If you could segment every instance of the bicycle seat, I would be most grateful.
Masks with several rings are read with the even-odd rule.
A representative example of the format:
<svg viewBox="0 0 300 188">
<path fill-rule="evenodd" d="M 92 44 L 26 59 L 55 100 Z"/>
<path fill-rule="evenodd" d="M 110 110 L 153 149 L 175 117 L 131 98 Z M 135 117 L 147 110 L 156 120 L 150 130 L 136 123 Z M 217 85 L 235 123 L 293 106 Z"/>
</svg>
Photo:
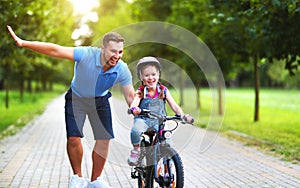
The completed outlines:
<svg viewBox="0 0 300 188">
<path fill-rule="evenodd" d="M 144 131 L 144 134 L 150 136 L 154 136 L 156 132 L 155 128 L 151 127 L 150 128 L 149 127 L 145 133 Z"/>
</svg>

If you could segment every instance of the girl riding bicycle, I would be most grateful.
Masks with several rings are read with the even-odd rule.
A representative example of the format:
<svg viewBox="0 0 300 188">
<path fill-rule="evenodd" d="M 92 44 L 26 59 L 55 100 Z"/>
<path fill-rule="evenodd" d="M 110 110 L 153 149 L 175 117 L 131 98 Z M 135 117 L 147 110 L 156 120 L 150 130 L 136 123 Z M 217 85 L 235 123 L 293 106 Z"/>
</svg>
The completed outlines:
<svg viewBox="0 0 300 188">
<path fill-rule="evenodd" d="M 133 149 L 128 159 L 128 163 L 131 167 L 137 165 L 138 160 L 140 151 L 140 146 L 141 136 L 143 132 L 150 128 L 158 129 L 158 120 L 141 116 L 137 116 L 141 113 L 142 109 L 147 109 L 157 114 L 166 114 L 165 105 L 166 100 L 173 111 L 180 116 L 185 116 L 188 123 L 193 121 L 192 115 L 184 115 L 183 111 L 175 101 L 171 94 L 166 86 L 162 85 L 159 81 L 161 71 L 161 67 L 160 63 L 157 58 L 151 57 L 144 57 L 138 61 L 136 69 L 138 78 L 141 80 L 142 84 L 137 90 L 137 93 L 130 107 L 132 111 L 133 115 L 135 115 L 134 119 L 134 123 L 131 132 L 131 142 L 133 146 Z"/>
</svg>

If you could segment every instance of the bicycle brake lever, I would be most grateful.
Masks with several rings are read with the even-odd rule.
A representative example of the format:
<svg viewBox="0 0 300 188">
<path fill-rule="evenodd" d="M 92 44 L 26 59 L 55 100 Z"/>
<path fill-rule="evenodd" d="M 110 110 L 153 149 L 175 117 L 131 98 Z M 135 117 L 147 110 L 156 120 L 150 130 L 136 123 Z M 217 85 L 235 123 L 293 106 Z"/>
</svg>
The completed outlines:
<svg viewBox="0 0 300 188">
<path fill-rule="evenodd" d="M 133 110 L 129 108 L 127 111 L 127 114 L 133 114 Z"/>
<path fill-rule="evenodd" d="M 140 115 L 150 115 L 150 113 L 151 111 L 147 109 L 141 109 L 141 111 Z"/>
</svg>

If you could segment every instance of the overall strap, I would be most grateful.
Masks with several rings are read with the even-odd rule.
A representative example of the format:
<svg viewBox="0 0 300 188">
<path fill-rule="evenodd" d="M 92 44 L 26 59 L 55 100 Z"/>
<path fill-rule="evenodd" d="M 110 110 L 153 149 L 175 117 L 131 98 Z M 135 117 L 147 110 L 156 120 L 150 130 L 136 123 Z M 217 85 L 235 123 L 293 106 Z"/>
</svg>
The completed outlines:
<svg viewBox="0 0 300 188">
<path fill-rule="evenodd" d="M 162 85 L 159 83 L 158 82 L 156 90 L 158 94 L 158 96 L 156 96 L 160 99 L 163 99 L 164 101 L 166 100 L 166 96 L 167 90 L 166 86 Z M 148 93 L 148 89 L 145 85 L 141 85 L 140 87 L 139 85 L 140 94 L 142 97 L 143 98 L 147 98 L 147 96 L 149 92 Z"/>
</svg>

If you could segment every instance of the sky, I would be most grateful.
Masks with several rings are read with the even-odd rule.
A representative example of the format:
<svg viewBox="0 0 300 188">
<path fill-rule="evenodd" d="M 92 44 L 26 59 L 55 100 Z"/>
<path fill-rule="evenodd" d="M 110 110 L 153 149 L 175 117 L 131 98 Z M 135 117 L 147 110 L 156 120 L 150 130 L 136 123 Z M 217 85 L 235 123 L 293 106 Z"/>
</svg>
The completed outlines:
<svg viewBox="0 0 300 188">
<path fill-rule="evenodd" d="M 75 12 L 81 14 L 85 14 L 90 12 L 92 8 L 99 6 L 99 1 L 97 0 L 68 0 L 73 3 Z"/>
<path fill-rule="evenodd" d="M 75 29 L 72 35 L 72 39 L 76 40 L 75 45 L 80 45 L 81 43 L 80 36 L 88 36 L 92 34 L 90 29 L 88 25 L 86 23 L 90 21 L 95 22 L 99 21 L 98 20 L 98 16 L 97 13 L 92 11 L 93 8 L 100 6 L 99 0 L 68 0 L 73 3 L 74 7 L 74 14 L 78 16 L 78 15 L 81 16 L 81 22 L 79 28 Z M 132 3 L 133 0 L 126 0 L 130 3 Z"/>
<path fill-rule="evenodd" d="M 74 13 L 75 15 L 79 15 L 81 16 L 81 20 L 80 27 L 74 30 L 72 35 L 72 39 L 76 40 L 75 43 L 76 46 L 81 45 L 82 40 L 79 40 L 80 36 L 84 35 L 88 35 L 87 36 L 91 34 L 91 31 L 86 22 L 90 21 L 97 22 L 98 20 L 98 16 L 96 12 L 92 12 L 92 9 L 99 6 L 99 0 L 68 0 L 73 3 L 74 7 Z"/>
</svg>

